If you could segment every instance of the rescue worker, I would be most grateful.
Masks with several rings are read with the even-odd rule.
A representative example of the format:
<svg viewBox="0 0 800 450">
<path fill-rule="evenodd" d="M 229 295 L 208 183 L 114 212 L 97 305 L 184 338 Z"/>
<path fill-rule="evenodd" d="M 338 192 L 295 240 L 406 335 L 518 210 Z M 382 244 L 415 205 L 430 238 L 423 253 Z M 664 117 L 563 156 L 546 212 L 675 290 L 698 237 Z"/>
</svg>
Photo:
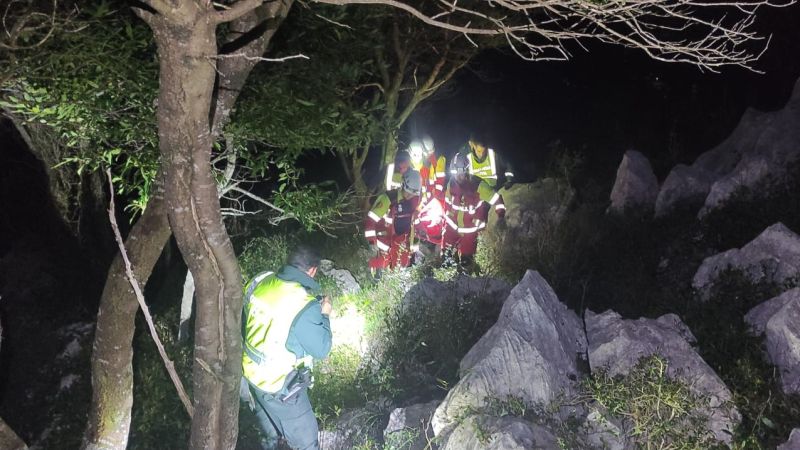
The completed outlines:
<svg viewBox="0 0 800 450">
<path fill-rule="evenodd" d="M 252 389 L 244 391 L 255 396 L 254 409 L 261 428 L 265 435 L 265 449 L 277 449 L 279 433 L 292 449 L 319 449 L 318 436 L 318 424 L 312 410 L 307 391 L 311 384 L 312 359 L 323 359 L 330 353 L 332 338 L 329 317 L 332 311 L 330 298 L 318 295 L 320 287 L 314 279 L 320 260 L 317 253 L 306 247 L 300 247 L 293 252 L 286 265 L 277 273 L 267 272 L 257 275 L 246 287 L 243 311 L 243 377 Z"/>
<path fill-rule="evenodd" d="M 389 164 L 386 168 L 385 183 L 385 190 L 388 191 L 401 188 L 403 176 L 408 170 L 413 168 L 410 153 L 404 150 L 402 150 L 397 152 L 394 159 L 394 163 Z"/>
<path fill-rule="evenodd" d="M 421 178 L 417 170 L 409 169 L 404 174 L 400 189 L 390 190 L 380 195 L 375 201 L 365 221 L 365 237 L 374 248 L 376 255 L 369 259 L 369 266 L 375 277 L 379 278 L 382 270 L 409 266 L 411 262 L 413 234 L 413 223 L 419 203 L 421 191 Z"/>
<path fill-rule="evenodd" d="M 456 154 L 450 164 L 450 179 L 445 194 L 445 227 L 443 241 L 445 253 L 455 253 L 458 257 L 460 268 L 467 271 L 474 269 L 474 258 L 477 248 L 478 233 L 486 228 L 489 210 L 493 207 L 498 218 L 498 225 L 504 226 L 505 206 L 501 195 L 493 190 L 485 181 L 478 177 L 469 173 L 470 162 L 464 154 Z"/>
<path fill-rule="evenodd" d="M 488 147 L 485 139 L 480 134 L 472 134 L 467 144 L 462 149 L 460 153 L 468 158 L 469 165 L 468 167 L 469 173 L 482 179 L 493 189 L 497 191 L 501 188 L 509 188 L 513 182 L 514 175 L 509 165 L 499 157 L 493 149 Z"/>
<path fill-rule="evenodd" d="M 446 173 L 446 161 L 444 156 L 436 157 L 433 139 L 428 135 L 424 135 L 421 139 L 412 141 L 409 147 L 409 153 L 411 157 L 412 167 L 420 172 L 421 177 L 423 181 L 423 194 L 422 202 L 424 203 L 432 198 L 436 198 L 443 202 Z"/>
</svg>

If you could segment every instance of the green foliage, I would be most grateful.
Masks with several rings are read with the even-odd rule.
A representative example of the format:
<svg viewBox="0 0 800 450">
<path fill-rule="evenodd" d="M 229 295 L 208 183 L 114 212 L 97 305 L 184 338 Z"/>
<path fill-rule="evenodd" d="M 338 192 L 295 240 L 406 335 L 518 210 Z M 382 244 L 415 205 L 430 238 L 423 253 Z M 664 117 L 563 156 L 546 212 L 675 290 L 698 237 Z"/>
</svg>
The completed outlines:
<svg viewBox="0 0 800 450">
<path fill-rule="evenodd" d="M 322 429 L 329 429 L 333 424 L 333 420 L 339 417 L 343 410 L 363 405 L 373 393 L 368 389 L 373 386 L 364 386 L 360 377 L 359 369 L 361 361 L 361 357 L 356 350 L 346 346 L 340 346 L 333 349 L 328 358 L 317 363 L 314 368 L 315 386 L 309 390 L 309 396 Z"/>
<path fill-rule="evenodd" d="M 644 449 L 676 449 L 695 450 L 708 449 L 716 446 L 713 438 L 705 428 L 705 423 L 708 418 L 701 409 L 708 404 L 708 400 L 693 393 L 687 385 L 667 375 L 668 364 L 666 360 L 656 354 L 641 359 L 627 375 L 614 377 L 602 372 L 596 373 L 586 380 L 584 384 L 589 396 L 613 415 L 627 421 L 631 427 L 629 436 L 638 447 Z"/>
<path fill-rule="evenodd" d="M 259 273 L 267 270 L 276 271 L 285 265 L 291 251 L 296 243 L 282 234 L 275 234 L 267 237 L 258 237 L 249 241 L 241 252 L 238 259 L 241 272 L 245 280 L 250 280 Z"/>
<path fill-rule="evenodd" d="M 131 432 L 128 449 L 185 448 L 189 438 L 190 419 L 179 398 L 143 320 L 139 320 L 134 345 L 134 402 L 132 414 Z M 192 346 L 177 342 L 178 307 L 172 306 L 163 314 L 154 316 L 157 332 L 191 399 Z"/>
<path fill-rule="evenodd" d="M 33 50 L 15 52 L 14 64 L 5 66 L 0 107 L 26 121 L 48 125 L 58 132 L 63 144 L 71 152 L 61 164 L 74 164 L 79 174 L 85 170 L 96 170 L 102 166 L 113 166 L 118 193 L 133 198 L 129 208 L 138 211 L 146 204 L 150 185 L 157 168 L 157 140 L 155 118 L 155 104 L 158 68 L 151 33 L 143 23 L 131 15 L 118 11 L 111 11 L 107 3 L 87 4 L 75 20 L 83 25 L 77 30 L 59 30 L 41 47 Z"/>
</svg>

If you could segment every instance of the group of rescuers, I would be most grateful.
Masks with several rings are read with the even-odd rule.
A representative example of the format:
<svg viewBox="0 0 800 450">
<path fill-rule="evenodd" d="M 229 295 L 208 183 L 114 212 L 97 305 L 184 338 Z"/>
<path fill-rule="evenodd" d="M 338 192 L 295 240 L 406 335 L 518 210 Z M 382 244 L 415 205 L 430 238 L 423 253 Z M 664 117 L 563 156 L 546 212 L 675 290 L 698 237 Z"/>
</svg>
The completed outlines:
<svg viewBox="0 0 800 450">
<path fill-rule="evenodd" d="M 307 391 L 313 383 L 311 372 L 313 360 L 326 358 L 333 344 L 329 317 L 333 309 L 330 297 L 320 295 L 320 285 L 314 280 L 321 258 L 311 247 L 299 246 L 290 256 L 287 264 L 277 272 L 264 272 L 253 278 L 245 287 L 242 323 L 243 343 L 243 375 L 240 394 L 255 413 L 264 436 L 263 449 L 276 449 L 281 438 L 293 449 L 319 449 L 318 424 L 312 410 Z M 432 252 L 444 252 L 458 259 L 462 267 L 471 264 L 476 250 L 478 233 L 486 228 L 490 209 L 494 208 L 500 224 L 504 220 L 505 208 L 499 189 L 510 185 L 514 175 L 480 136 L 473 135 L 459 153 L 452 157 L 449 166 L 449 181 L 444 157 L 435 155 L 433 141 L 428 137 L 411 143 L 408 150 L 399 151 L 394 162 L 386 168 L 385 191 L 377 197 L 365 222 L 365 236 L 375 251 L 368 264 L 377 276 L 381 270 L 409 266 L 420 242 Z"/>
</svg>

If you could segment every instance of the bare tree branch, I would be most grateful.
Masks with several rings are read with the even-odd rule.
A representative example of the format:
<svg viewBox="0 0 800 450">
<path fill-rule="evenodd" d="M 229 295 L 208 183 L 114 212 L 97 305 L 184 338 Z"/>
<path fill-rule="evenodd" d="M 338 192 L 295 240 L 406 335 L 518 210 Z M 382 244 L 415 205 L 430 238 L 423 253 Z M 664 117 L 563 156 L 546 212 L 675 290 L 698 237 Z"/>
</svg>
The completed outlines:
<svg viewBox="0 0 800 450">
<path fill-rule="evenodd" d="M 770 38 L 758 35 L 752 28 L 757 10 L 762 7 L 785 7 L 795 4 L 796 0 L 775 3 L 771 0 L 724 0 L 718 3 L 694 0 L 643 0 L 599 2 L 595 0 L 493 0 L 489 2 L 461 3 L 456 0 L 437 0 L 436 10 L 423 10 L 399 0 L 315 0 L 320 3 L 339 5 L 351 4 L 386 5 L 405 11 L 425 23 L 443 29 L 460 33 L 470 41 L 476 36 L 502 36 L 515 53 L 525 60 L 565 60 L 571 57 L 566 43 L 573 42 L 583 46 L 582 41 L 589 39 L 641 50 L 658 61 L 690 63 L 708 71 L 717 71 L 724 66 L 739 66 L 755 71 L 753 65 L 768 46 Z"/>
<path fill-rule="evenodd" d="M 182 402 L 190 418 L 193 416 L 193 407 L 174 366 L 174 364 L 169 358 L 159 337 L 147 305 L 144 299 L 143 293 L 134 275 L 131 263 L 128 257 L 116 220 L 114 202 L 114 186 L 110 169 L 106 169 L 106 173 L 109 183 L 110 200 L 108 214 L 120 252 L 125 264 L 126 275 L 131 285 L 149 328 L 151 336 L 157 347 L 158 351 Z"/>
<path fill-rule="evenodd" d="M 240 0 L 225 9 L 215 12 L 212 20 L 216 23 L 223 23 L 232 21 L 246 14 L 261 5 L 265 0 Z"/>
<path fill-rule="evenodd" d="M 303 54 L 290 55 L 285 57 L 275 58 L 254 57 L 241 53 L 233 53 L 231 54 L 220 54 L 210 58 L 215 59 L 241 58 L 250 61 L 275 62 L 283 62 L 294 59 L 310 59 L 309 57 Z"/>
</svg>

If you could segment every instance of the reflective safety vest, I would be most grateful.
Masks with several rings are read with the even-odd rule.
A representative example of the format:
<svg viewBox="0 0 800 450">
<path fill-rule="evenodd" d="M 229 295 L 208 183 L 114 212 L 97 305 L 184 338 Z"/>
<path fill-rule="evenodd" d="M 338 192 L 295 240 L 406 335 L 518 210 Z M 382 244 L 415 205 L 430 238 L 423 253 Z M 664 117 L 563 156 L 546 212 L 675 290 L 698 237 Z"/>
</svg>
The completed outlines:
<svg viewBox="0 0 800 450">
<path fill-rule="evenodd" d="M 494 207 L 497 215 L 502 218 L 505 213 L 505 206 L 501 195 L 493 190 L 486 182 L 476 177 L 472 177 L 462 183 L 458 183 L 454 177 L 450 181 L 445 196 L 445 224 L 460 234 L 469 234 L 478 232 L 486 227 L 489 208 Z"/>
<path fill-rule="evenodd" d="M 492 189 L 496 186 L 498 177 L 496 157 L 493 149 L 487 148 L 483 161 L 479 161 L 474 152 L 469 151 L 468 155 L 469 165 L 469 173 L 483 179 Z"/>
<path fill-rule="evenodd" d="M 437 157 L 432 153 L 423 161 L 419 170 L 424 186 L 423 204 L 433 198 L 443 199 L 446 171 L 446 161 L 444 156 Z"/>
<path fill-rule="evenodd" d="M 365 238 L 371 243 L 376 244 L 380 251 L 388 252 L 393 236 L 409 234 L 413 231 L 412 226 L 414 215 L 418 206 L 419 196 L 408 200 L 404 199 L 400 190 L 392 190 L 379 195 L 368 214 L 365 223 Z"/>
<path fill-rule="evenodd" d="M 300 366 L 311 367 L 313 359 L 308 355 L 299 357 L 285 347 L 294 320 L 315 298 L 300 283 L 282 280 L 275 274 L 267 271 L 253 279 L 247 287 L 247 292 L 252 295 L 245 295 L 243 315 L 243 375 L 251 384 L 268 393 L 279 393 L 284 386 L 288 374 Z"/>
</svg>

